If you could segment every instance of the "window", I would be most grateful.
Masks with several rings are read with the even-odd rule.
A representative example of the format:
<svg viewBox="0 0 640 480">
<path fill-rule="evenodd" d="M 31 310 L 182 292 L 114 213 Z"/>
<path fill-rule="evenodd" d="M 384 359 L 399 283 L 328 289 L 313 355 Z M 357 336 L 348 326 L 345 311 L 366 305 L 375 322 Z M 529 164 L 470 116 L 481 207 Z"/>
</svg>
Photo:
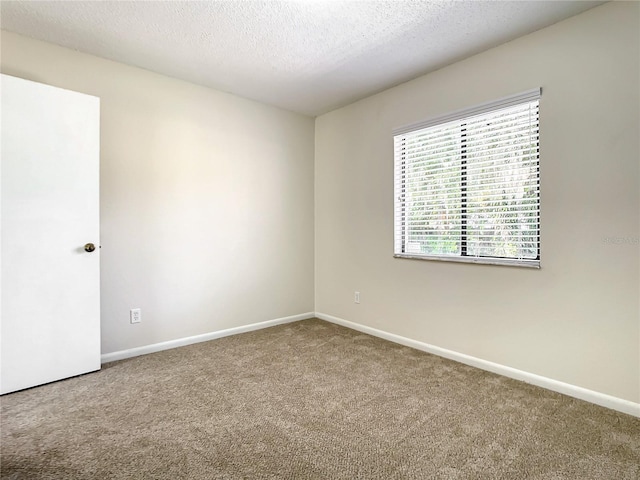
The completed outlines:
<svg viewBox="0 0 640 480">
<path fill-rule="evenodd" d="M 395 195 L 395 256 L 413 258 L 540 267 L 539 112 L 540 88 L 528 92 L 403 128 L 394 131 Z"/>
</svg>

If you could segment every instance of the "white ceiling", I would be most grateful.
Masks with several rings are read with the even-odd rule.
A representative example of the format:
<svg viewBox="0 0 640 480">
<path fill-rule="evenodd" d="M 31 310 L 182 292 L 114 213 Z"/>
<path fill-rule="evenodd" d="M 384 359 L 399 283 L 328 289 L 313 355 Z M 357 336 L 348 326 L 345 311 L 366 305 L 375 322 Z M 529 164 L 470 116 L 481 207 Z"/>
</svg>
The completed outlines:
<svg viewBox="0 0 640 480">
<path fill-rule="evenodd" d="M 569 1 L 474 1 L 436 0 L 336 1 L 327 0 L 267 1 L 55 1 L 43 2 L 2 0 L 0 7 L 2 29 L 214 88 L 312 116 L 321 114 L 510 40 L 552 24 L 605 2 Z"/>
</svg>

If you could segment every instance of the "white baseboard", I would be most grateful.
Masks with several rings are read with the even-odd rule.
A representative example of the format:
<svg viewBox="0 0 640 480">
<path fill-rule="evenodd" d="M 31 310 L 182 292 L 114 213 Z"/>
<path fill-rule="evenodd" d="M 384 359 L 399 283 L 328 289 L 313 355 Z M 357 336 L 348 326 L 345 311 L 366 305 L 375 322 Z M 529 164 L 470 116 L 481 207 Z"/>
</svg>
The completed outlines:
<svg viewBox="0 0 640 480">
<path fill-rule="evenodd" d="M 640 404 L 559 381 L 474 357 L 404 337 L 322 313 L 316 311 L 315 316 L 320 319 L 397 343 L 459 362 L 465 364 L 544 388 L 605 407 L 634 416 L 640 417 Z"/>
<path fill-rule="evenodd" d="M 306 313 L 280 318 L 251 324 L 184 338 L 148 345 L 101 355 L 101 363 L 106 363 L 170 349 L 202 342 L 237 334 L 266 328 L 277 325 L 308 319 L 314 317 L 314 312 L 308 312 Z"/>
</svg>

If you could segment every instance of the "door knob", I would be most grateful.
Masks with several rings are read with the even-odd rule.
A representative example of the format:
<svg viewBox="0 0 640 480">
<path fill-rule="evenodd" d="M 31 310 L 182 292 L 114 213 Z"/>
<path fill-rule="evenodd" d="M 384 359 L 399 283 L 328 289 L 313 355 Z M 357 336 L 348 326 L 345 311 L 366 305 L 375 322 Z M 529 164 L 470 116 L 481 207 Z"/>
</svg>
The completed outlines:
<svg viewBox="0 0 640 480">
<path fill-rule="evenodd" d="M 86 245 L 85 243 L 84 250 L 87 252 L 93 252 L 95 249 L 95 245 L 92 243 L 87 243 Z"/>
</svg>

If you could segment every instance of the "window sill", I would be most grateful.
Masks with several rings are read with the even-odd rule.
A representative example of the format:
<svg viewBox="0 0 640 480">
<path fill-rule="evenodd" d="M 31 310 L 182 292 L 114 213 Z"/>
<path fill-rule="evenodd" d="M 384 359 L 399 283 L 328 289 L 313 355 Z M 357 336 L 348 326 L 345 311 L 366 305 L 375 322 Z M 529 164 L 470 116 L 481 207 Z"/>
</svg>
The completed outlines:
<svg viewBox="0 0 640 480">
<path fill-rule="evenodd" d="M 535 268 L 540 270 L 540 260 L 516 259 L 507 259 L 469 256 L 465 257 L 455 256 L 436 256 L 422 255 L 400 254 L 394 254 L 394 258 L 421 260 L 425 260 L 446 262 L 465 263 L 495 265 L 515 267 Z"/>
</svg>

